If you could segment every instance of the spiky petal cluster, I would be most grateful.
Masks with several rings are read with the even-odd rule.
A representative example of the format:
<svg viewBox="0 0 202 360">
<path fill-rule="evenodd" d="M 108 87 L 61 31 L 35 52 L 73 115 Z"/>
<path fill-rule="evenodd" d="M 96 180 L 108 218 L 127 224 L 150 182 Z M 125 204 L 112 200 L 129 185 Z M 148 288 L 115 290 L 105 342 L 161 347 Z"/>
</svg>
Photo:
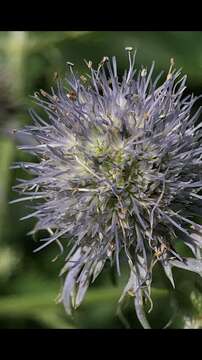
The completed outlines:
<svg viewBox="0 0 202 360">
<path fill-rule="evenodd" d="M 160 75 L 152 82 L 154 62 L 149 70 L 142 68 L 137 72 L 134 67 L 135 57 L 128 48 L 129 67 L 120 79 L 117 70 L 116 59 L 104 57 L 96 70 L 92 68 L 92 63 L 88 62 L 89 74 L 85 77 L 76 75 L 70 63 L 70 73 L 67 80 L 67 89 L 62 81 L 58 81 L 57 91 L 53 89 L 51 94 L 41 91 L 42 97 L 35 93 L 36 102 L 46 112 L 46 118 L 41 118 L 35 111 L 31 111 L 34 124 L 22 130 L 36 139 L 34 145 L 20 147 L 36 156 L 39 162 L 17 164 L 32 175 L 32 180 L 21 180 L 16 188 L 23 194 L 23 198 L 17 200 L 34 200 L 34 213 L 27 216 L 38 218 L 33 232 L 46 229 L 50 235 L 37 250 L 41 249 L 56 241 L 61 248 L 60 238 L 71 246 L 62 273 L 67 273 L 61 298 L 68 312 L 79 305 L 83 299 L 90 282 L 96 279 L 108 259 L 115 265 L 120 275 L 120 257 L 125 255 L 131 272 L 130 277 L 121 297 L 120 301 L 128 294 L 133 295 L 137 316 L 145 328 L 149 327 L 143 308 L 143 300 L 146 296 L 149 300 L 153 268 L 156 262 L 160 262 L 174 287 L 172 268 L 174 266 L 202 273 L 202 261 L 199 254 L 202 244 L 200 218 L 202 216 L 200 192 L 202 188 L 202 125 L 198 122 L 199 110 L 192 115 L 192 108 L 197 98 L 190 95 L 184 96 L 186 76 L 180 77 L 181 70 L 176 71 L 172 60 L 168 75 L 159 86 Z M 177 238 L 193 250 L 194 257 L 185 259 L 176 252 Z"/>
</svg>

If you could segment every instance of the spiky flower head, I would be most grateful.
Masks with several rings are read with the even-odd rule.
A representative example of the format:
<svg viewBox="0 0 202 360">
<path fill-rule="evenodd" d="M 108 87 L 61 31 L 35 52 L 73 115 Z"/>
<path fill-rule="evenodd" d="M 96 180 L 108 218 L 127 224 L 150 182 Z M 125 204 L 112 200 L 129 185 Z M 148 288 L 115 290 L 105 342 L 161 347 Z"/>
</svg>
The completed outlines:
<svg viewBox="0 0 202 360">
<path fill-rule="evenodd" d="M 65 81 L 57 80 L 57 89 L 51 89 L 51 95 L 41 90 L 41 95 L 35 94 L 36 103 L 47 113 L 43 118 L 31 109 L 33 124 L 22 131 L 30 135 L 36 140 L 34 145 L 20 147 L 37 157 L 37 162 L 17 164 L 32 175 L 32 180 L 21 180 L 15 188 L 24 195 L 18 200 L 36 200 L 34 212 L 25 218 L 34 216 L 37 220 L 33 233 L 39 230 L 48 230 L 49 236 L 37 250 L 44 248 L 56 241 L 62 250 L 61 237 L 70 246 L 62 273 L 66 275 L 61 298 L 68 313 L 81 304 L 90 282 L 95 280 L 109 259 L 121 275 L 120 256 L 127 260 L 131 275 L 121 297 L 120 302 L 128 294 L 133 296 L 137 316 L 145 328 L 149 327 L 143 307 L 143 300 L 150 297 L 153 266 L 159 261 L 173 286 L 172 267 L 178 267 L 202 273 L 202 261 L 200 255 L 202 244 L 200 218 L 202 214 L 201 208 L 202 170 L 202 142 L 201 125 L 198 120 L 200 109 L 193 115 L 192 108 L 198 98 L 191 95 L 184 95 L 186 76 L 180 77 L 181 71 L 175 70 L 173 59 L 164 81 L 159 84 L 161 74 L 152 82 L 154 62 L 149 70 L 143 67 L 138 72 L 135 68 L 135 56 L 132 52 L 132 48 L 126 48 L 130 65 L 121 78 L 118 73 L 115 56 L 111 61 L 105 56 L 96 69 L 88 62 L 88 75 L 79 77 L 73 70 L 73 64 L 68 63 L 69 71 L 68 77 Z M 176 245 L 177 238 L 193 251 L 193 258 L 185 258 L 177 253 Z"/>
</svg>

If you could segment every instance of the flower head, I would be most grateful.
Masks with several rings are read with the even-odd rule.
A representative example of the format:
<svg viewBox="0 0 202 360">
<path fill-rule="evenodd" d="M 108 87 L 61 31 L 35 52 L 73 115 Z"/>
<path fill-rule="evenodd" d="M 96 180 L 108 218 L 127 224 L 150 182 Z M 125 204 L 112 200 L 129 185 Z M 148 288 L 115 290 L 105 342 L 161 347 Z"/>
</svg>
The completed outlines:
<svg viewBox="0 0 202 360">
<path fill-rule="evenodd" d="M 180 77 L 181 71 L 175 71 L 173 59 L 166 79 L 159 84 L 161 74 L 152 82 L 154 62 L 149 70 L 143 67 L 138 72 L 135 68 L 135 54 L 132 54 L 132 48 L 127 48 L 129 66 L 122 78 L 118 75 L 116 59 L 104 57 L 95 70 L 88 61 L 89 75 L 79 77 L 73 70 L 73 64 L 69 63 L 69 74 L 65 82 L 58 80 L 57 87 L 51 94 L 41 91 L 41 95 L 35 94 L 36 103 L 46 112 L 43 118 L 31 109 L 33 124 L 22 131 L 35 138 L 35 144 L 19 147 L 35 155 L 39 161 L 15 165 L 28 171 L 32 176 L 32 180 L 21 180 L 15 188 L 24 195 L 20 200 L 36 200 L 34 212 L 26 217 L 35 217 L 37 222 L 33 232 L 44 229 L 48 230 L 49 236 L 37 250 L 43 249 L 55 241 L 63 249 L 59 239 L 63 238 L 70 247 L 62 273 L 67 273 L 61 298 L 68 313 L 81 304 L 90 282 L 95 280 L 108 260 L 116 266 L 117 272 L 121 274 L 120 257 L 126 258 L 131 274 L 120 301 L 128 294 L 133 295 L 137 316 L 145 328 L 149 327 L 143 308 L 143 300 L 150 297 L 153 266 L 159 261 L 173 286 L 172 266 L 174 266 L 202 273 L 202 261 L 199 254 L 202 244 L 200 218 L 202 214 L 201 210 L 202 168 L 202 125 L 198 121 L 200 109 L 193 115 L 192 108 L 198 98 L 191 95 L 184 96 L 186 76 Z M 177 237 L 193 251 L 194 258 L 185 258 L 177 253 L 176 246 Z"/>
</svg>

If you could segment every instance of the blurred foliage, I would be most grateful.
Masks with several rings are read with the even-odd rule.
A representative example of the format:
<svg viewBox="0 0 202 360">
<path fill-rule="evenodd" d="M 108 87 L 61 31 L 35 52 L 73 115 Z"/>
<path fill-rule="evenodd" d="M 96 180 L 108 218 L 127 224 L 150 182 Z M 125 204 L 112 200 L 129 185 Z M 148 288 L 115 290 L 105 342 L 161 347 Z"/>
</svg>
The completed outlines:
<svg viewBox="0 0 202 360">
<path fill-rule="evenodd" d="M 31 229 L 33 225 L 32 221 L 20 222 L 19 218 L 27 213 L 27 207 L 22 203 L 10 206 L 8 202 L 17 196 L 11 190 L 11 186 L 15 184 L 15 179 L 22 176 L 21 172 L 8 169 L 12 162 L 27 159 L 27 155 L 17 150 L 13 129 L 19 128 L 30 121 L 27 110 L 32 104 L 29 95 L 42 88 L 47 90 L 54 85 L 54 73 L 64 76 L 66 69 L 66 61 L 72 61 L 79 72 L 86 73 L 84 59 L 98 63 L 104 55 L 108 56 L 117 55 L 120 72 L 127 64 L 127 58 L 124 48 L 129 45 L 137 49 L 137 64 L 149 66 L 154 59 L 156 61 L 156 73 L 163 69 L 167 71 L 169 67 L 170 58 L 174 58 L 177 68 L 182 67 L 182 71 L 188 75 L 188 90 L 197 94 L 202 92 L 202 32 L 95 32 L 91 31 L 41 32 L 0 32 L 0 328 L 140 328 L 133 309 L 133 299 L 129 297 L 128 302 L 122 309 L 117 308 L 117 302 L 128 276 L 124 263 L 122 265 L 122 278 L 118 279 L 113 269 L 108 266 L 90 288 L 84 302 L 71 318 L 67 316 L 61 304 L 57 304 L 56 299 L 63 281 L 57 276 L 65 258 L 61 256 L 57 261 L 51 262 L 57 254 L 57 248 L 54 244 L 44 251 L 37 254 L 32 253 L 37 241 L 26 235 Z M 202 282 L 199 276 L 179 270 L 174 270 L 176 281 L 176 290 L 172 289 L 159 266 L 155 268 L 152 296 L 155 305 L 149 316 L 149 320 L 154 328 L 202 328 Z"/>
</svg>

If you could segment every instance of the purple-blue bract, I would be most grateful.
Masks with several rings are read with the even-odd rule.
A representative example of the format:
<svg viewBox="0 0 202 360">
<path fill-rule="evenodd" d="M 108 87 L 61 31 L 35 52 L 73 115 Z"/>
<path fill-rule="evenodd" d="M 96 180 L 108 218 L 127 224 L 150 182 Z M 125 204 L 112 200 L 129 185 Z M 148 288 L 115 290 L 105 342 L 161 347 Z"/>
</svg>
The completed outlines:
<svg viewBox="0 0 202 360">
<path fill-rule="evenodd" d="M 108 259 L 117 269 L 117 273 L 121 273 L 120 258 L 126 258 L 131 274 L 119 302 L 128 294 L 134 297 L 134 303 L 137 315 L 145 329 L 150 327 L 143 308 L 144 299 L 150 299 L 153 266 L 159 261 L 173 286 L 172 266 L 176 266 L 202 274 L 201 248 L 202 244 L 201 226 L 202 152 L 202 125 L 199 121 L 200 110 L 193 112 L 193 106 L 198 98 L 184 93 L 186 80 L 186 76 L 180 77 L 181 71 L 175 71 L 172 58 L 170 68 L 163 81 L 160 81 L 162 73 L 152 81 L 154 62 L 149 70 L 143 67 L 138 72 L 135 68 L 135 56 L 131 48 L 127 48 L 129 64 L 121 79 L 114 56 L 111 61 L 105 56 L 95 71 L 91 62 L 87 63 L 89 74 L 80 76 L 74 73 L 72 64 L 70 62 L 68 78 L 63 81 L 57 80 L 57 89 L 51 89 L 51 95 L 43 91 L 34 97 L 37 103 L 45 112 L 43 118 L 31 109 L 33 124 L 25 127 L 22 131 L 32 136 L 36 144 L 19 147 L 36 156 L 37 161 L 16 164 L 33 176 L 30 180 L 20 180 L 15 189 L 24 196 L 14 201 L 31 200 L 35 211 L 24 218 L 34 216 L 37 220 L 33 233 L 43 229 L 48 231 L 49 234 L 37 251 L 56 241 L 63 252 L 61 241 L 69 246 L 65 264 L 61 274 L 66 274 L 61 299 L 68 313 L 79 306 L 83 299 L 89 284 L 97 278 Z M 193 250 L 193 258 L 185 258 L 176 252 L 176 243 L 178 239 Z"/>
</svg>

